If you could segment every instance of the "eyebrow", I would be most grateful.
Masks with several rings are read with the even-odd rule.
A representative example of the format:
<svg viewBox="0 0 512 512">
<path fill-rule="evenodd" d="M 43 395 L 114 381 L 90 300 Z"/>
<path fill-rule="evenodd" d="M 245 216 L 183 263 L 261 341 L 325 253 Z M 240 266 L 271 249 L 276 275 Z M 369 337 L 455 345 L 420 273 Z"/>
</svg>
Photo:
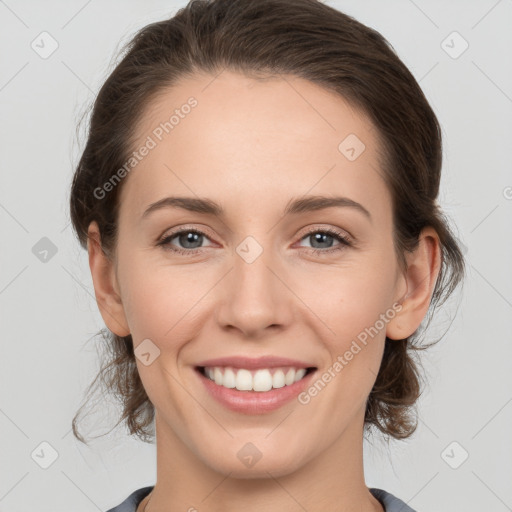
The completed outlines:
<svg viewBox="0 0 512 512">
<path fill-rule="evenodd" d="M 284 210 L 284 215 L 290 215 L 325 209 L 335 207 L 350 207 L 364 214 L 371 222 L 372 218 L 370 212 L 361 204 L 346 197 L 336 196 L 320 196 L 317 195 L 291 199 L 287 204 Z M 149 205 L 142 215 L 142 219 L 145 218 L 153 212 L 165 208 L 178 208 L 197 213 L 210 214 L 220 217 L 224 216 L 224 211 L 221 205 L 209 199 L 205 199 L 196 197 L 182 197 L 174 196 L 161 199 Z"/>
</svg>

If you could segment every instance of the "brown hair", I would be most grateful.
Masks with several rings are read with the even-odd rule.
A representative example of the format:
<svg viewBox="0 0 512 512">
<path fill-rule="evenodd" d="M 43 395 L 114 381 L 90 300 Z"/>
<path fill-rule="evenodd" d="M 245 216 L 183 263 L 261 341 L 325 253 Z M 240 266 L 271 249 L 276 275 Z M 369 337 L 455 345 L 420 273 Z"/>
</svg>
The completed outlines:
<svg viewBox="0 0 512 512">
<path fill-rule="evenodd" d="M 99 224 L 103 251 L 109 256 L 115 250 L 119 186 L 113 188 L 106 198 L 98 199 L 93 192 L 122 167 L 133 148 L 135 127 L 153 98 L 180 79 L 200 71 L 215 74 L 226 68 L 252 76 L 295 75 L 335 92 L 371 118 L 383 144 L 381 169 L 392 196 L 395 248 L 400 263 L 405 269 L 405 252 L 415 249 L 421 229 L 432 225 L 441 241 L 442 264 L 429 309 L 429 316 L 451 293 L 464 276 L 464 258 L 436 201 L 439 192 L 442 155 L 440 126 L 419 85 L 388 42 L 377 32 L 347 15 L 316 0 L 193 0 L 169 19 L 147 25 L 137 33 L 125 48 L 123 56 L 100 90 L 93 106 L 86 145 L 75 172 L 70 195 L 71 219 L 81 245 L 86 249 L 88 225 L 94 220 Z M 417 345 L 417 332 L 406 340 L 386 340 L 381 367 L 366 405 L 365 428 L 374 426 L 387 435 L 398 439 L 410 436 L 418 426 L 414 406 L 420 394 L 420 377 L 414 352 L 428 347 Z M 120 337 L 108 331 L 101 330 L 106 342 L 104 364 L 88 391 L 99 381 L 122 405 L 122 414 L 116 426 L 125 421 L 129 431 L 144 441 L 152 441 L 154 410 L 138 374 L 131 335 Z M 85 442 L 76 427 L 82 406 L 73 419 L 73 435 Z"/>
</svg>

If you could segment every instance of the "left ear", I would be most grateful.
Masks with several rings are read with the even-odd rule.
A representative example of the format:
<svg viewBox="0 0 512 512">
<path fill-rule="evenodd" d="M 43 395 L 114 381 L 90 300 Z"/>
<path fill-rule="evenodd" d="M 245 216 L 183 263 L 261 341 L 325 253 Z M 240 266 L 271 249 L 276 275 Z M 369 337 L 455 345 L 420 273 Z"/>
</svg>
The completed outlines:
<svg viewBox="0 0 512 512">
<path fill-rule="evenodd" d="M 420 325 L 428 310 L 441 265 L 441 247 L 438 234 L 432 227 L 425 227 L 420 234 L 418 245 L 414 251 L 406 253 L 407 269 L 404 275 L 406 286 L 405 296 L 400 301 L 402 308 L 387 325 L 386 334 L 388 338 L 397 340 L 406 338 L 412 335 Z"/>
</svg>

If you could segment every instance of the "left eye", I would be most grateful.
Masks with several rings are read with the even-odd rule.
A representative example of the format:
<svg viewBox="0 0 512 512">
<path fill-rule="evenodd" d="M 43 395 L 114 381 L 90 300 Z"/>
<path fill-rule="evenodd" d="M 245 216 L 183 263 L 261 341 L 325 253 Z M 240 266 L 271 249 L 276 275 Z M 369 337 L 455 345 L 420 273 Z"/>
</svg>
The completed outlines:
<svg viewBox="0 0 512 512">
<path fill-rule="evenodd" d="M 339 246 L 350 246 L 350 241 L 343 234 L 336 231 L 326 230 L 316 230 L 310 232 L 300 240 L 309 240 L 311 244 L 318 244 L 317 246 L 313 245 L 310 245 L 311 248 L 315 250 L 322 249 L 331 249 L 333 246 L 333 239 L 339 242 L 338 246 L 335 246 L 335 249 L 340 248 Z"/>
</svg>

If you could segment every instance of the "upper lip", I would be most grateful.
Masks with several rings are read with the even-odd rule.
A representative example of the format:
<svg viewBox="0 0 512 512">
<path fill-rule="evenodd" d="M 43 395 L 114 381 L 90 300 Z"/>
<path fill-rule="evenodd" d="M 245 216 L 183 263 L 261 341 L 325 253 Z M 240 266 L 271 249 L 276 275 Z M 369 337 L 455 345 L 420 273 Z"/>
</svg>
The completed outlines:
<svg viewBox="0 0 512 512">
<path fill-rule="evenodd" d="M 249 369 L 257 369 L 281 367 L 308 368 L 316 367 L 309 363 L 293 359 L 273 356 L 264 356 L 257 358 L 252 358 L 244 356 L 232 356 L 230 357 L 226 357 L 211 359 L 200 362 L 197 366 L 202 367 L 231 367 Z"/>
</svg>

